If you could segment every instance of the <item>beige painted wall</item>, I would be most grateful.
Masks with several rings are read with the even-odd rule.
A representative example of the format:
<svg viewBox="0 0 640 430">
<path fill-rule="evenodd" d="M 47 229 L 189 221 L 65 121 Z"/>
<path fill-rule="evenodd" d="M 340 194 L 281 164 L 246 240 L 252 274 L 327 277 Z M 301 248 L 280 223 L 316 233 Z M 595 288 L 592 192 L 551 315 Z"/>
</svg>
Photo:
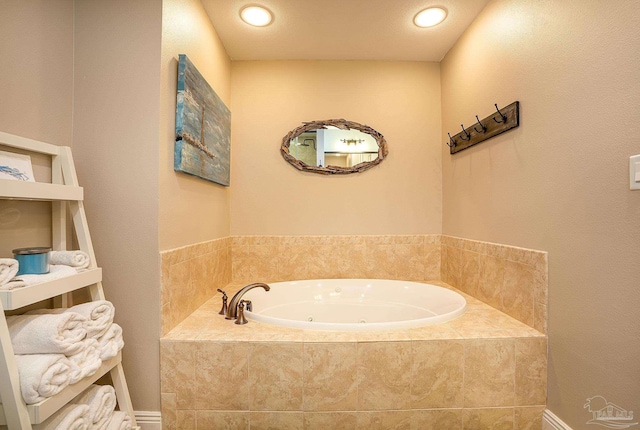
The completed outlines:
<svg viewBox="0 0 640 430">
<path fill-rule="evenodd" d="M 27 137 L 59 145 L 71 146 L 72 126 L 73 49 L 73 0 L 62 0 L 54 2 L 47 0 L 0 0 L 0 62 L 2 69 L 0 76 L 0 131 Z M 11 250 L 21 246 L 51 245 L 51 229 L 50 204 L 42 202 L 25 202 L 0 200 L 0 257 L 12 257 Z M 50 181 L 50 166 L 49 157 L 31 156 L 37 181 Z"/>
<path fill-rule="evenodd" d="M 517 99 L 521 102 L 521 127 L 451 157 L 443 145 L 443 234 L 545 250 L 549 252 L 550 284 L 550 347 L 548 408 L 575 429 L 583 428 L 590 415 L 583 407 L 588 397 L 599 395 L 628 410 L 640 410 L 640 325 L 638 321 L 640 294 L 638 287 L 640 252 L 640 191 L 629 191 L 628 156 L 640 153 L 640 142 L 633 133 L 640 114 L 640 93 L 637 85 L 640 67 L 640 2 L 629 0 L 605 2 L 595 0 L 577 1 L 500 0 L 491 2 L 442 61 L 442 90 L 443 142 L 447 131 L 458 132 L 460 123 L 471 124 L 476 113 L 482 118 L 491 113 L 493 104 L 506 105 Z"/>
<path fill-rule="evenodd" d="M 271 61 L 249 62 L 232 62 L 232 134 L 233 150 L 231 178 L 231 234 L 236 235 L 379 234 L 412 234 L 439 233 L 441 229 L 440 77 L 438 64 L 418 62 L 318 61 Z M 331 118 L 344 118 L 371 126 L 384 135 L 389 145 L 389 157 L 378 166 L 361 174 L 345 176 L 326 176 L 298 171 L 281 157 L 279 150 L 282 137 L 303 122 Z"/>
<path fill-rule="evenodd" d="M 132 1 L 126 0 L 75 0 L 75 22 L 74 151 L 80 183 L 85 187 L 85 206 L 98 261 L 103 268 L 105 295 L 116 307 L 116 322 L 123 326 L 125 343 L 124 366 L 135 410 L 160 410 L 158 341 L 160 332 L 160 258 L 158 252 L 158 147 L 160 124 L 160 75 L 162 4 L 156 0 Z"/>
<path fill-rule="evenodd" d="M 230 80 L 231 64 L 228 56 L 199 0 L 164 0 L 163 4 L 161 90 L 161 121 L 159 159 L 160 187 L 159 224 L 160 251 L 228 236 L 229 232 L 229 188 L 173 170 L 175 134 L 175 119 L 177 80 L 177 62 L 179 54 L 186 54 L 228 107 L 230 103 Z"/>
<path fill-rule="evenodd" d="M 60 0 L 53 2 L 49 0 L 0 0 L 0 47 L 2 70 L 0 77 L 0 92 L 2 99 L 0 106 L 0 130 L 9 133 L 24 136 L 58 145 L 71 145 L 73 69 L 73 0 Z"/>
</svg>

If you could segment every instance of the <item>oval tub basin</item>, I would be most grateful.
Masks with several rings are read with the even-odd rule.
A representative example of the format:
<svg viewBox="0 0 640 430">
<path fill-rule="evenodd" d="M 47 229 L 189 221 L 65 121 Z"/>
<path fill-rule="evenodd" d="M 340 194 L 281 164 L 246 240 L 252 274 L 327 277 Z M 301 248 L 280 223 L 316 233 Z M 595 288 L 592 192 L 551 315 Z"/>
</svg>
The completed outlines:
<svg viewBox="0 0 640 430">
<path fill-rule="evenodd" d="M 246 293 L 243 298 L 252 301 L 253 311 L 244 313 L 248 319 L 270 324 L 302 329 L 340 331 L 371 331 L 413 328 L 442 323 L 453 319 L 463 314 L 466 306 L 466 300 L 457 292 L 431 284 L 405 281 L 368 279 L 330 279 L 326 280 L 307 280 L 271 283 L 269 292 L 259 288 L 255 288 Z"/>
</svg>

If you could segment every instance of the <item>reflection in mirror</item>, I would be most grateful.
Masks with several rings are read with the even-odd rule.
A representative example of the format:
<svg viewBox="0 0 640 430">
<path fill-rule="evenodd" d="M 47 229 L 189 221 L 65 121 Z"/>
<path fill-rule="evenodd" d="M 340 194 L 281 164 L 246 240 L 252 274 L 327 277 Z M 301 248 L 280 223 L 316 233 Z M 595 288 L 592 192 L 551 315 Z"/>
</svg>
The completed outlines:
<svg viewBox="0 0 640 430">
<path fill-rule="evenodd" d="M 290 154 L 309 165 L 321 167 L 325 166 L 352 167 L 363 162 L 373 161 L 378 155 L 378 145 L 373 137 L 358 130 L 342 130 L 333 126 L 329 126 L 324 129 L 312 130 L 304 133 L 290 141 Z"/>
<path fill-rule="evenodd" d="M 342 119 L 309 122 L 290 132 L 283 140 L 281 150 L 283 157 L 298 169 L 326 174 L 341 174 L 361 172 L 381 162 L 387 154 L 388 150 L 383 136 L 370 127 Z"/>
</svg>

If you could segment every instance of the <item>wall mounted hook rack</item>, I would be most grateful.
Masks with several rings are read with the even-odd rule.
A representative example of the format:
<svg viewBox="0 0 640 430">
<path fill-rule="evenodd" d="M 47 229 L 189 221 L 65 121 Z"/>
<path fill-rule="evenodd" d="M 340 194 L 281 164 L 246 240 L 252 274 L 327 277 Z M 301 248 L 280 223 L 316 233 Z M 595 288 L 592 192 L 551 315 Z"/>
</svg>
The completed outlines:
<svg viewBox="0 0 640 430">
<path fill-rule="evenodd" d="M 448 132 L 449 142 L 444 143 L 450 148 L 450 154 L 456 153 L 519 126 L 519 101 L 516 101 L 501 109 L 495 103 L 496 112 L 480 120 L 476 114 L 477 124 L 466 129 L 462 125 L 462 131 L 452 137 Z M 480 129 L 476 126 L 480 124 Z"/>
</svg>

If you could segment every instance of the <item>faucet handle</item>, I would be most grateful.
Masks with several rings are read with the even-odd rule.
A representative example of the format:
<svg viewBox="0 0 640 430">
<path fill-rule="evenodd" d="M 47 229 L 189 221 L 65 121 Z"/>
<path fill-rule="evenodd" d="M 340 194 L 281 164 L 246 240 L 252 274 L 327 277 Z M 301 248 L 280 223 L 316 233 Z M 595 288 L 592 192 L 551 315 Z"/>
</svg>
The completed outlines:
<svg viewBox="0 0 640 430">
<path fill-rule="evenodd" d="M 217 291 L 222 293 L 222 302 L 223 302 L 221 311 L 218 313 L 221 315 L 226 315 L 227 311 L 227 296 L 226 292 L 220 289 L 217 289 Z"/>
<path fill-rule="evenodd" d="M 238 306 L 238 313 L 237 318 L 234 324 L 243 325 L 248 323 L 248 321 L 244 316 L 245 300 L 241 300 Z"/>
<path fill-rule="evenodd" d="M 243 300 L 241 301 L 245 303 L 245 307 L 246 311 L 252 312 L 252 304 L 251 300 Z"/>
</svg>

